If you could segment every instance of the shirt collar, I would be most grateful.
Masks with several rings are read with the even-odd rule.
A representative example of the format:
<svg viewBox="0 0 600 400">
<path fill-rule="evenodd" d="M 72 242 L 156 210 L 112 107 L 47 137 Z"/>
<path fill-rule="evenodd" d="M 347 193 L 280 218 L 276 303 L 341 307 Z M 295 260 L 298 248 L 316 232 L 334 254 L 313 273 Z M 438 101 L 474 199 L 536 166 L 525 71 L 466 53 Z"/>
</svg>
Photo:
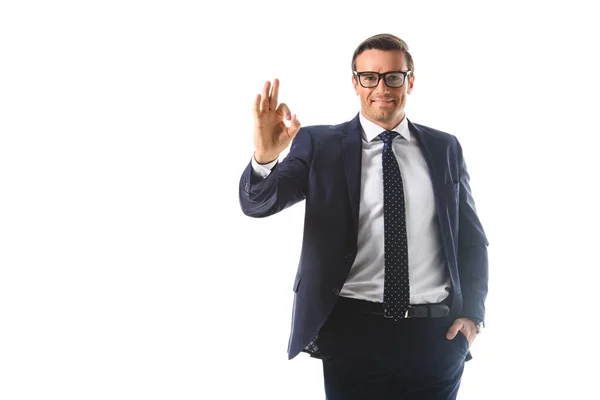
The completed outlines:
<svg viewBox="0 0 600 400">
<path fill-rule="evenodd" d="M 359 119 L 363 130 L 363 137 L 369 142 L 376 138 L 381 133 L 386 130 L 374 123 L 365 118 L 361 112 L 359 115 Z M 408 123 L 406 115 L 399 124 L 391 130 L 396 132 L 403 137 L 408 141 L 412 140 L 411 139 L 411 135 L 408 127 Z"/>
</svg>

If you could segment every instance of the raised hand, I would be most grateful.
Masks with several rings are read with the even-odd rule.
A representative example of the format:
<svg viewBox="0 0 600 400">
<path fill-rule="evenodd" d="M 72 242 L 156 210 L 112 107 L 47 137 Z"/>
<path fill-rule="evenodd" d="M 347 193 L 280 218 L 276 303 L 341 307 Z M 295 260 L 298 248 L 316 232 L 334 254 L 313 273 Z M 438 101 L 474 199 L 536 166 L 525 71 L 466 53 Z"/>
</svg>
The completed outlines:
<svg viewBox="0 0 600 400">
<path fill-rule="evenodd" d="M 270 82 L 266 82 L 263 88 L 263 93 L 256 96 L 253 109 L 254 113 L 254 130 L 255 158 L 258 163 L 265 164 L 278 158 L 279 154 L 288 146 L 300 129 L 301 125 L 295 114 L 293 116 L 285 103 L 278 104 L 279 79 L 274 79 L 272 86 Z M 284 121 L 290 122 L 288 127 Z"/>
</svg>

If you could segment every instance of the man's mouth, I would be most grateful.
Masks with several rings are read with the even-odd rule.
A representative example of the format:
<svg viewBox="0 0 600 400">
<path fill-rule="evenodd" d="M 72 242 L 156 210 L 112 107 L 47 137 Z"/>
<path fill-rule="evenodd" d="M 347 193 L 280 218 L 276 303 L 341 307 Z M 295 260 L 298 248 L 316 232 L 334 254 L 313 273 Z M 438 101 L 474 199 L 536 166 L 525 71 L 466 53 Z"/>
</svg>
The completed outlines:
<svg viewBox="0 0 600 400">
<path fill-rule="evenodd" d="M 394 100 L 388 99 L 375 99 L 371 100 L 372 103 L 378 105 L 389 105 L 394 103 Z"/>
</svg>

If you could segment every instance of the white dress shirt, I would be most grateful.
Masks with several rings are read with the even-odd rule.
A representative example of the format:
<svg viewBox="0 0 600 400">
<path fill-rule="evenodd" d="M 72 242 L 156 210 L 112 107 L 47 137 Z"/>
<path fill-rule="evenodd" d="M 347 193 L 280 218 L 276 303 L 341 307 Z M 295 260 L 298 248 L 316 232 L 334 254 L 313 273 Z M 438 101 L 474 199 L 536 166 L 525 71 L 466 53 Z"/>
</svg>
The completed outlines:
<svg viewBox="0 0 600 400">
<path fill-rule="evenodd" d="M 404 186 L 408 246 L 410 297 L 411 304 L 439 303 L 449 295 L 450 280 L 444 259 L 432 185 L 427 165 L 416 139 L 411 136 L 406 117 L 392 130 L 400 133 L 392 142 L 393 151 L 398 161 Z M 359 119 L 362 129 L 362 155 L 357 254 L 344 285 L 340 292 L 341 296 L 376 302 L 383 302 L 384 275 L 384 220 L 382 159 L 383 143 L 378 136 L 384 129 L 364 118 L 361 112 Z M 253 156 L 252 165 L 255 173 L 264 178 L 269 175 L 277 160 L 265 165 L 258 164 Z"/>
</svg>

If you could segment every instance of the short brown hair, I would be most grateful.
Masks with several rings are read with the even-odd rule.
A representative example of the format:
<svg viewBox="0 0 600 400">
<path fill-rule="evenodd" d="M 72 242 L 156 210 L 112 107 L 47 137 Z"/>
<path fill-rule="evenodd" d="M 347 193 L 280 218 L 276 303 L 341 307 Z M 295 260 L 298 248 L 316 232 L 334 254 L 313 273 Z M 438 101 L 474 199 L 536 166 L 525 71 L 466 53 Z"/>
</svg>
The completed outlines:
<svg viewBox="0 0 600 400">
<path fill-rule="evenodd" d="M 353 71 L 355 71 L 356 65 L 356 60 L 359 55 L 366 50 L 372 49 L 388 51 L 397 50 L 403 52 L 405 55 L 409 70 L 413 71 L 412 75 L 414 75 L 414 64 L 407 43 L 395 35 L 383 33 L 375 35 L 363 41 L 356 49 L 353 54 L 351 67 Z"/>
</svg>

